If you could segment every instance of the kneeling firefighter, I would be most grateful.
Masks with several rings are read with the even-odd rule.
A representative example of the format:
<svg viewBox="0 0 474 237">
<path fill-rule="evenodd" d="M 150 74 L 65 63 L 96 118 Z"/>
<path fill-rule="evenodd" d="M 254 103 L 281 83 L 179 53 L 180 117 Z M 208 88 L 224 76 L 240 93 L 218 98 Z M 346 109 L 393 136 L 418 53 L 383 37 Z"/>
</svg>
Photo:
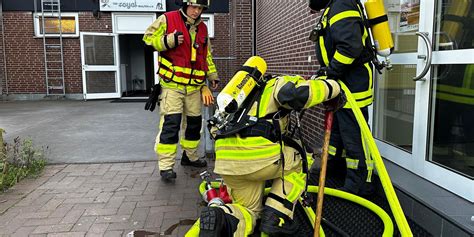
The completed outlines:
<svg viewBox="0 0 474 237">
<path fill-rule="evenodd" d="M 214 172 L 220 175 L 229 189 L 233 202 L 232 204 L 210 206 L 203 209 L 200 216 L 199 236 L 246 236 L 253 233 L 257 219 L 261 218 L 261 231 L 271 235 L 290 234 L 297 230 L 296 224 L 292 221 L 294 205 L 305 189 L 305 172 L 301 173 L 306 154 L 304 146 L 299 139 L 294 139 L 289 117 L 292 111 L 298 111 L 309 108 L 326 101 L 336 108 L 340 107 L 345 103 L 338 83 L 334 79 L 306 80 L 299 76 L 263 76 L 266 70 L 266 63 L 262 58 L 255 56 L 250 58 L 234 76 L 217 98 L 218 110 L 209 123 L 211 133 L 215 138 L 216 160 Z M 264 190 L 266 180 L 273 180 L 271 191 L 263 205 Z"/>
</svg>

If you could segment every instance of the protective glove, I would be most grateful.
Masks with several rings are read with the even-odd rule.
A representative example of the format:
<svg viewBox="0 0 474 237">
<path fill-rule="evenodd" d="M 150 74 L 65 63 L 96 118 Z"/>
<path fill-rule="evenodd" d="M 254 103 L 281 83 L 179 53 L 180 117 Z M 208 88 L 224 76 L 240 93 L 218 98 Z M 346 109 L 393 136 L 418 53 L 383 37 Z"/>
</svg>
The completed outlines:
<svg viewBox="0 0 474 237">
<path fill-rule="evenodd" d="M 157 104 L 159 97 L 159 96 L 161 93 L 161 85 L 159 84 L 155 84 L 152 89 L 152 91 L 146 102 L 144 110 L 150 110 L 150 112 L 153 112 Z"/>
<path fill-rule="evenodd" d="M 211 91 L 207 86 L 203 86 L 201 89 L 201 93 L 202 101 L 205 106 L 210 106 L 208 105 L 214 104 L 214 98 Z"/>
<path fill-rule="evenodd" d="M 336 72 L 330 68 L 328 67 L 321 67 L 316 73 L 316 74 L 318 77 L 325 76 L 328 78 L 335 79 L 340 79 L 340 78 Z"/>
<path fill-rule="evenodd" d="M 326 111 L 335 112 L 340 109 L 343 108 L 347 101 L 347 100 L 346 96 L 344 92 L 340 87 L 339 82 L 338 84 L 335 80 L 329 79 L 328 78 L 325 82 L 333 87 L 331 89 L 334 93 L 338 93 L 335 97 L 322 103 L 322 104 Z M 333 88 L 337 86 L 339 88 Z"/>
</svg>

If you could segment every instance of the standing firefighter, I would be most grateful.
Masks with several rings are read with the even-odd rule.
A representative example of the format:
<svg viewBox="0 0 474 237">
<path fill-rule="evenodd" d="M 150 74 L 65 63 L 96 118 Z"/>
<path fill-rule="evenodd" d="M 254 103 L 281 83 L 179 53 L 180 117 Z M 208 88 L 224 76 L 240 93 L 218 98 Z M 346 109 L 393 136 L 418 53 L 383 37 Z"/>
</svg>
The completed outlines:
<svg viewBox="0 0 474 237">
<path fill-rule="evenodd" d="M 305 174 L 300 172 L 306 157 L 304 146 L 299 139 L 295 139 L 289 117 L 292 110 L 298 111 L 312 107 L 327 100 L 336 101 L 342 106 L 344 102 L 339 102 L 340 86 L 335 80 L 305 80 L 299 76 L 262 77 L 266 69 L 266 63 L 262 58 L 255 56 L 249 59 L 222 91 L 217 98 L 218 109 L 214 117 L 210 120 L 211 132 L 215 138 L 216 160 L 214 172 L 220 175 L 229 189 L 233 203 L 224 205 L 212 205 L 203 209 L 200 216 L 199 236 L 203 237 L 214 236 L 233 236 L 237 237 L 246 236 L 253 232 L 258 218 L 262 218 L 261 231 L 271 235 L 288 234 L 294 233 L 297 229 L 297 224 L 292 221 L 294 206 L 305 188 Z M 271 191 L 263 205 L 264 189 L 266 180 L 273 180 Z M 236 111 L 231 117 L 225 113 Z M 226 89 L 234 85 L 236 89 Z M 248 97 L 242 102 L 244 95 Z"/>
<path fill-rule="evenodd" d="M 368 29 L 365 24 L 361 5 L 359 0 L 309 0 L 309 7 L 316 12 L 323 9 L 321 18 L 312 32 L 310 37 L 316 44 L 316 53 L 321 66 L 318 75 L 341 80 L 345 83 L 353 95 L 367 122 L 368 119 L 368 106 L 373 102 L 373 70 L 371 44 Z M 373 167 L 373 163 L 366 162 L 361 136 L 361 132 L 350 106 L 346 104 L 343 109 L 337 111 L 334 115 L 334 123 L 332 127 L 329 150 L 329 160 L 333 161 L 345 158 L 347 171 L 344 185 L 341 190 L 360 195 L 368 195 L 374 192 L 374 186 L 370 183 Z"/>
<path fill-rule="evenodd" d="M 168 12 L 162 15 L 147 28 L 143 39 L 146 44 L 154 47 L 159 53 L 159 70 L 160 84 L 154 87 L 154 96 L 151 96 L 146 108 L 153 110 L 161 87 L 160 101 L 160 131 L 156 138 L 155 150 L 158 156 L 160 173 L 163 180 L 176 179 L 176 174 L 173 170 L 179 137 L 180 127 L 182 131 L 180 142 L 184 151 L 181 160 L 181 165 L 199 167 L 205 167 L 207 162 L 199 158 L 197 150 L 201 137 L 200 133 L 202 121 L 201 112 L 202 102 L 206 106 L 214 102 L 209 88 L 205 85 L 206 79 L 210 81 L 214 90 L 217 86 L 218 80 L 216 69 L 210 51 L 210 42 L 206 25 L 201 20 L 201 12 L 209 7 L 209 0 L 183 0 L 183 6 L 179 10 Z"/>
</svg>

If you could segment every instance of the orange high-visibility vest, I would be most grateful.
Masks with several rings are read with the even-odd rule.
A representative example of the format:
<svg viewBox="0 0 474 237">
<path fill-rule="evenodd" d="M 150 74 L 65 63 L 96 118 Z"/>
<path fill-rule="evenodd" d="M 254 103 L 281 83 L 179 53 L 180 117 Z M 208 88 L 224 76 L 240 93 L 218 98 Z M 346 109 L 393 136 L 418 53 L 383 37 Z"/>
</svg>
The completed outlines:
<svg viewBox="0 0 474 237">
<path fill-rule="evenodd" d="M 206 25 L 202 22 L 198 24 L 195 38 L 195 42 L 193 42 L 190 34 L 185 24 L 183 17 L 179 11 L 180 10 L 165 13 L 167 24 L 167 34 L 173 33 L 176 30 L 183 33 L 184 39 L 184 43 L 171 49 L 161 52 L 159 60 L 160 66 L 159 74 L 164 81 L 173 81 L 180 84 L 191 85 L 200 85 L 204 84 L 206 77 L 206 73 L 208 70 L 207 62 L 206 60 L 208 51 L 207 47 L 208 33 Z M 194 62 L 192 59 L 192 47 L 194 47 L 196 55 Z"/>
</svg>

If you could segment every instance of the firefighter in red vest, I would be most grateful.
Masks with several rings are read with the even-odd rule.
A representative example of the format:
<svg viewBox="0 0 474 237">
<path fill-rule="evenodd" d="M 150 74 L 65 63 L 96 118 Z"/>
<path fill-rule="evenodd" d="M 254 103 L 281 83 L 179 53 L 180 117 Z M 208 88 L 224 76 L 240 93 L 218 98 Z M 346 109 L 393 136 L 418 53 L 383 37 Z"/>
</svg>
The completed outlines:
<svg viewBox="0 0 474 237">
<path fill-rule="evenodd" d="M 159 53 L 159 69 L 158 73 L 160 78 L 161 93 L 159 98 L 160 102 L 160 131 L 156 137 L 155 150 L 158 156 L 160 173 L 163 180 L 168 181 L 176 178 L 176 174 L 173 170 L 179 140 L 183 150 L 181 166 L 205 167 L 208 163 L 203 159 L 199 159 L 198 149 L 202 121 L 201 112 L 202 103 L 207 106 L 213 103 L 214 99 L 210 90 L 206 85 L 206 80 L 210 81 L 212 90 L 217 88 L 218 76 L 210 51 L 210 42 L 207 28 L 201 19 L 201 13 L 209 7 L 209 0 L 184 0 L 183 5 L 179 10 L 168 12 L 162 15 L 149 26 L 144 35 L 143 39 L 146 44 L 154 47 Z M 182 135 L 178 136 L 181 129 Z"/>
</svg>

